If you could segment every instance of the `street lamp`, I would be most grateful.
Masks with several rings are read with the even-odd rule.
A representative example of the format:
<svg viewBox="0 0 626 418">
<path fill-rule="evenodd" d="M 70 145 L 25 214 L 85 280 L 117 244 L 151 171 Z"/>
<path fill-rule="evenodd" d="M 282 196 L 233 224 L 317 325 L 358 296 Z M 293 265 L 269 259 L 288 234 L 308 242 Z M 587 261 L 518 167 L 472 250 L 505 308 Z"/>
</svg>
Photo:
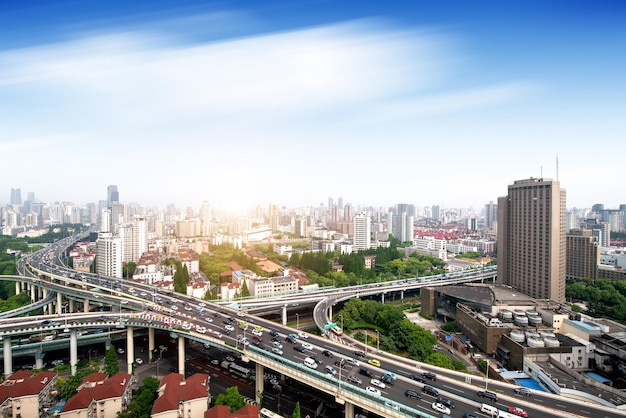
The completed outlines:
<svg viewBox="0 0 626 418">
<path fill-rule="evenodd" d="M 488 359 L 486 360 L 487 364 L 486 374 L 485 381 L 485 391 L 487 391 L 488 385 L 489 366 L 489 361 Z"/>
<path fill-rule="evenodd" d="M 377 328 L 376 332 L 377 338 L 377 352 L 380 352 L 380 348 L 379 345 L 380 341 L 379 336 L 379 331 Z"/>
<path fill-rule="evenodd" d="M 298 313 L 294 314 L 296 315 L 296 322 L 297 320 L 296 327 L 297 331 L 299 328 L 299 315 Z"/>
</svg>

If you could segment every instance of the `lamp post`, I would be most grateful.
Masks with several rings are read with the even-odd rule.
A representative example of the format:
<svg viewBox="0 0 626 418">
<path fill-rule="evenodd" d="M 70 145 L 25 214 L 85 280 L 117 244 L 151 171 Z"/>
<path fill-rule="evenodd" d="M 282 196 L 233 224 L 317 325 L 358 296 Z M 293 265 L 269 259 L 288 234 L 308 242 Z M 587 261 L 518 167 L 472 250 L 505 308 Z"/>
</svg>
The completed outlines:
<svg viewBox="0 0 626 418">
<path fill-rule="evenodd" d="M 379 336 L 379 331 L 377 328 L 376 332 L 377 338 L 377 352 L 380 352 L 379 343 L 380 343 Z"/>
<path fill-rule="evenodd" d="M 296 315 L 296 329 L 299 330 L 299 315 L 298 313 L 294 314 Z"/>
<path fill-rule="evenodd" d="M 489 366 L 489 360 L 486 360 L 487 365 L 485 381 L 485 391 L 487 391 L 488 385 Z"/>
</svg>

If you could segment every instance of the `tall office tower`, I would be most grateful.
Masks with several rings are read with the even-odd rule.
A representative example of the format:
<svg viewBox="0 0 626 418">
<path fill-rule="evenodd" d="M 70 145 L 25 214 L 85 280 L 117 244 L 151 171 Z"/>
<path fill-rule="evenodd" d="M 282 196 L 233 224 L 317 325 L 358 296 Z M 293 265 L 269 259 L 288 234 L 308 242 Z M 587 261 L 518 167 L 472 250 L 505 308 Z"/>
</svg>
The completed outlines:
<svg viewBox="0 0 626 418">
<path fill-rule="evenodd" d="M 592 205 L 592 212 L 601 216 L 604 211 L 604 204 L 597 203 L 597 204 Z"/>
<path fill-rule="evenodd" d="M 122 278 L 122 242 L 120 238 L 112 236 L 114 234 L 102 232 L 98 234 L 98 238 L 96 241 L 96 271 L 98 275 L 110 276 L 111 277 Z"/>
<path fill-rule="evenodd" d="M 101 214 L 100 228 L 100 232 L 111 232 L 111 213 L 110 209 L 102 209 Z"/>
<path fill-rule="evenodd" d="M 277 231 L 279 229 L 280 221 L 279 207 L 278 206 L 274 204 L 270 204 L 269 206 L 268 217 L 268 223 L 272 231 Z"/>
<path fill-rule="evenodd" d="M 334 201 L 332 197 L 329 197 L 328 200 L 328 208 L 329 210 L 333 207 Z"/>
<path fill-rule="evenodd" d="M 330 219 L 334 222 L 338 222 L 339 220 L 339 210 L 337 205 L 336 204 L 331 207 Z"/>
<path fill-rule="evenodd" d="M 305 219 L 301 218 L 299 218 L 295 220 L 294 230 L 295 236 L 299 238 L 306 237 L 306 223 Z"/>
<path fill-rule="evenodd" d="M 572 229 L 567 235 L 566 240 L 566 279 L 577 279 L 586 278 L 591 279 L 595 282 L 597 280 L 598 266 L 600 263 L 600 248 L 597 238 L 593 235 L 591 230 Z"/>
<path fill-rule="evenodd" d="M 622 211 L 623 215 L 623 222 L 625 226 L 625 231 L 623 232 L 626 232 L 626 204 L 620 204 L 619 206 L 619 210 Z"/>
<path fill-rule="evenodd" d="M 497 243 L 498 277 L 504 283 L 531 297 L 539 299 L 549 299 L 561 302 L 565 300 L 566 258 L 566 238 L 565 225 L 566 191 L 560 187 L 559 182 L 546 179 L 531 178 L 517 181 L 508 186 L 508 195 L 498 199 L 498 239 Z"/>
<path fill-rule="evenodd" d="M 411 204 L 404 204 L 400 203 L 402 204 L 397 204 L 395 208 L 395 212 L 398 214 L 405 213 L 409 216 L 413 216 L 414 217 L 416 212 L 415 209 L 415 205 Z"/>
<path fill-rule="evenodd" d="M 117 230 L 122 244 L 122 250 L 121 259 L 123 264 L 126 263 L 133 262 L 134 238 L 134 232 L 132 223 L 125 223 L 117 226 Z"/>
<path fill-rule="evenodd" d="M 440 209 L 439 205 L 433 205 L 431 211 L 431 219 L 435 219 L 433 220 L 438 221 L 440 220 Z"/>
<path fill-rule="evenodd" d="M 21 190 L 20 188 L 15 188 L 17 189 L 12 188 L 11 191 L 11 195 L 10 204 L 13 205 L 22 205 Z"/>
<path fill-rule="evenodd" d="M 359 212 L 354 218 L 354 233 L 353 246 L 355 250 L 365 250 L 370 248 L 371 236 L 371 221 L 369 217 L 363 212 Z"/>
<path fill-rule="evenodd" d="M 110 206 L 111 214 L 111 231 L 114 232 L 117 230 L 117 226 L 128 221 L 128 210 L 125 204 L 117 202 L 113 202 Z"/>
<path fill-rule="evenodd" d="M 341 210 L 345 209 L 344 208 L 344 203 L 343 198 L 341 195 L 338 199 L 338 208 Z"/>
<path fill-rule="evenodd" d="M 133 220 L 134 238 L 133 263 L 137 261 L 141 258 L 142 254 L 148 250 L 148 221 L 146 216 L 139 215 L 135 215 Z"/>
<path fill-rule="evenodd" d="M 581 228 L 585 229 L 589 229 L 595 231 L 594 235 L 598 237 L 598 241 L 601 247 L 606 247 L 610 246 L 610 225 L 606 222 L 601 222 L 597 219 L 593 218 L 589 218 L 584 221 L 580 223 Z"/>
<path fill-rule="evenodd" d="M 35 201 L 35 193 L 33 192 L 28 192 L 27 195 L 27 200 L 34 204 Z"/>
<path fill-rule="evenodd" d="M 348 222 L 352 221 L 353 216 L 354 216 L 353 212 L 353 208 L 351 204 L 347 204 L 344 206 L 344 210 L 343 219 L 344 221 Z"/>
<path fill-rule="evenodd" d="M 609 222 L 610 231 L 619 233 L 624 232 L 624 212 L 620 210 L 605 210 L 603 218 L 608 224 Z"/>
<path fill-rule="evenodd" d="M 119 193 L 116 185 L 109 185 L 107 188 L 107 207 L 109 207 L 115 202 L 119 202 Z"/>
<path fill-rule="evenodd" d="M 489 203 L 485 205 L 484 211 L 485 227 L 490 228 L 492 228 L 494 223 L 497 222 L 497 204 L 494 204 L 491 200 Z"/>
</svg>

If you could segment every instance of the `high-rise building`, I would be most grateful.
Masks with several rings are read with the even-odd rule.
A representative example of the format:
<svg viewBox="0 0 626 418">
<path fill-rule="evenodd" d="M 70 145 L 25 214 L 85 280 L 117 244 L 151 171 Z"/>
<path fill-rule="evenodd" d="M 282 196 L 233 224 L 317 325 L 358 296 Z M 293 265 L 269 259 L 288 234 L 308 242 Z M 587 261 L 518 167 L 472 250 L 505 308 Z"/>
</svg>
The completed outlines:
<svg viewBox="0 0 626 418">
<path fill-rule="evenodd" d="M 343 198 L 341 195 L 338 199 L 338 208 L 341 210 L 345 209 L 344 208 L 344 203 Z"/>
<path fill-rule="evenodd" d="M 566 278 L 573 279 L 589 278 L 595 282 L 598 274 L 598 266 L 600 263 L 600 248 L 597 237 L 593 236 L 592 230 L 573 229 L 567 234 L 566 243 L 566 255 L 567 259 L 566 266 Z"/>
<path fill-rule="evenodd" d="M 438 221 L 440 220 L 440 206 L 438 205 L 433 205 L 431 209 L 431 219 Z"/>
<path fill-rule="evenodd" d="M 122 268 L 122 241 L 119 237 L 115 237 L 110 233 L 104 233 L 102 232 L 98 234 L 98 238 L 96 241 L 96 271 L 98 275 L 122 278 L 123 273 Z"/>
<path fill-rule="evenodd" d="M 11 191 L 11 195 L 10 204 L 13 205 L 22 205 L 21 190 L 20 188 L 12 188 Z"/>
<path fill-rule="evenodd" d="M 371 221 L 370 217 L 363 212 L 359 212 L 354 218 L 354 231 L 353 248 L 356 250 L 365 250 L 370 248 L 371 238 Z"/>
<path fill-rule="evenodd" d="M 565 300 L 566 262 L 566 234 L 565 230 L 566 218 L 566 191 L 560 187 L 560 182 L 539 178 L 532 178 L 516 181 L 508 187 L 508 195 L 498 199 L 498 240 L 497 244 L 498 270 L 498 278 L 504 283 L 531 297 L 539 299 L 549 299 L 561 302 Z"/>
<path fill-rule="evenodd" d="M 485 205 L 484 211 L 485 227 L 488 228 L 492 228 L 495 222 L 496 224 L 497 220 L 497 204 L 494 204 L 491 200 L 489 203 Z"/>
<path fill-rule="evenodd" d="M 107 207 L 109 207 L 115 202 L 119 202 L 119 193 L 116 185 L 109 185 L 107 188 Z"/>
</svg>

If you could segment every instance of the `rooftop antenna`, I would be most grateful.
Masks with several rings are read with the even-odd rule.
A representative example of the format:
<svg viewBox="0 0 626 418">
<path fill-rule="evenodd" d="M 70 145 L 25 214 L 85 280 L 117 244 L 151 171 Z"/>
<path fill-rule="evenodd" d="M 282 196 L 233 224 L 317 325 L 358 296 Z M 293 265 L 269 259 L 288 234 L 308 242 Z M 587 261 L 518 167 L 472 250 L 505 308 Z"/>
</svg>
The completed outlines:
<svg viewBox="0 0 626 418">
<path fill-rule="evenodd" d="M 540 166 L 540 178 L 543 179 L 543 168 L 544 167 Z"/>
<path fill-rule="evenodd" d="M 559 168 L 558 153 L 556 156 L 556 180 L 559 181 Z"/>
</svg>

